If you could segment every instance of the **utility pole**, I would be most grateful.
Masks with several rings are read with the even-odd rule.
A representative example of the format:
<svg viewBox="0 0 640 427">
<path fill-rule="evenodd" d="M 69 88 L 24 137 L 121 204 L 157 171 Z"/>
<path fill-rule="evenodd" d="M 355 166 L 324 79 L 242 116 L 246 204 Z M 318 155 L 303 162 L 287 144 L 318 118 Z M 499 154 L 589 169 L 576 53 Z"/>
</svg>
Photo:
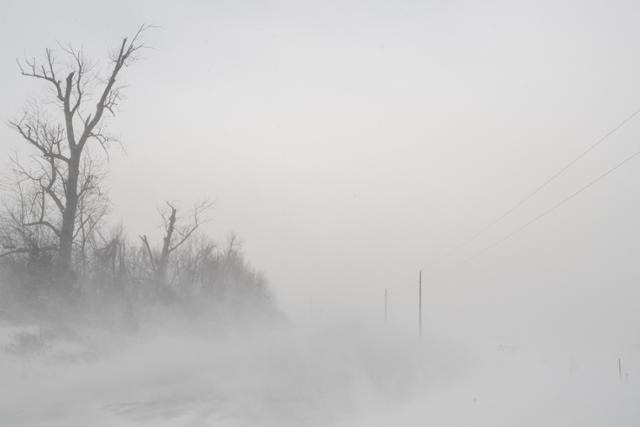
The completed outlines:
<svg viewBox="0 0 640 427">
<path fill-rule="evenodd" d="M 420 269 L 419 276 L 418 298 L 418 317 L 419 335 L 422 336 L 422 272 Z"/>
<path fill-rule="evenodd" d="M 622 368 L 621 357 L 619 357 L 618 360 L 618 366 L 619 378 L 621 382 L 623 378 L 622 373 Z"/>
</svg>

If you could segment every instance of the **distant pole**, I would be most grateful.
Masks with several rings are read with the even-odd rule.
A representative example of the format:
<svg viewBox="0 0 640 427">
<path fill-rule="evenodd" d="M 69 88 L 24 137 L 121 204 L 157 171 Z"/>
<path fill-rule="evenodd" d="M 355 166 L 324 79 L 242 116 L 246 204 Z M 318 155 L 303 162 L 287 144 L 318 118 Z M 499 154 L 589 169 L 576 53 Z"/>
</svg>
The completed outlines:
<svg viewBox="0 0 640 427">
<path fill-rule="evenodd" d="M 419 335 L 422 336 L 422 272 L 420 269 L 419 276 L 419 292 L 418 298 L 419 296 L 418 307 L 418 315 L 419 331 Z"/>
<path fill-rule="evenodd" d="M 622 382 L 622 370 L 621 359 L 619 356 L 618 360 L 618 364 L 619 378 Z"/>
<path fill-rule="evenodd" d="M 385 326 L 387 324 L 388 316 L 388 292 L 386 288 L 385 287 L 384 294 L 384 322 Z"/>
</svg>

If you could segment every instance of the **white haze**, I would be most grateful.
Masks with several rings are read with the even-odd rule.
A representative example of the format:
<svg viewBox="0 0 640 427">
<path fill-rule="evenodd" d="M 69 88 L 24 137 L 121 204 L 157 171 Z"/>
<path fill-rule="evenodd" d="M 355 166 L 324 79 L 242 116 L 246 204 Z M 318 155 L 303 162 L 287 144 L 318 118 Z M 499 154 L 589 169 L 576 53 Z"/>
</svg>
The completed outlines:
<svg viewBox="0 0 640 427">
<path fill-rule="evenodd" d="M 149 34 L 145 60 L 126 70 L 127 100 L 112 124 L 127 151 L 112 153 L 108 186 L 115 210 L 131 236 L 156 233 L 156 208 L 168 199 L 187 203 L 209 196 L 217 203 L 207 230 L 222 241 L 231 230 L 239 234 L 251 262 L 265 274 L 291 325 L 253 334 L 239 330 L 224 339 L 183 326 L 125 338 L 118 335 L 87 338 L 96 356 L 76 365 L 40 357 L 25 361 L 6 354 L 0 360 L 0 425 L 196 426 L 201 425 L 345 426 L 428 425 L 634 426 L 640 422 L 640 237 L 639 160 L 630 163 L 520 234 L 468 262 L 463 261 L 511 232 L 640 148 L 640 118 L 630 122 L 528 203 L 466 246 L 459 246 L 640 107 L 639 3 L 632 1 L 371 1 L 232 1 L 44 2 L 4 0 L 0 6 L 0 119 L 17 117 L 26 98 L 42 94 L 42 88 L 20 77 L 14 58 L 37 55 L 58 40 L 81 44 L 91 57 L 99 58 L 143 21 L 161 26 Z M 26 150 L 10 128 L 1 127 L 0 158 Z M 424 335 L 417 337 L 417 271 L 424 276 Z M 389 324 L 383 328 L 383 290 L 389 291 Z M 3 325 L 3 346 L 20 332 Z"/>
<path fill-rule="evenodd" d="M 80 354 L 79 349 L 58 342 L 43 356 L 18 360 L 3 355 L 1 373 L 7 386 L 0 391 L 0 410 L 4 425 L 17 426 L 381 426 L 463 425 L 522 426 L 558 425 L 607 426 L 631 426 L 639 419 L 637 378 L 619 379 L 610 353 L 563 353 L 555 349 L 508 346 L 475 346 L 471 349 L 427 335 L 420 340 L 393 327 L 372 328 L 343 319 L 328 323 L 314 322 L 296 326 L 284 325 L 272 331 L 234 329 L 230 335 L 212 333 L 205 327 L 176 328 L 175 324 L 161 322 L 153 332 L 125 339 L 106 333 L 91 342 L 80 338 L 76 343 L 92 356 L 83 363 L 66 363 L 63 355 Z M 636 364 L 624 366 L 632 371 L 639 369 L 637 352 L 631 355 Z M 3 327 L 4 340 L 12 332 Z"/>
</svg>

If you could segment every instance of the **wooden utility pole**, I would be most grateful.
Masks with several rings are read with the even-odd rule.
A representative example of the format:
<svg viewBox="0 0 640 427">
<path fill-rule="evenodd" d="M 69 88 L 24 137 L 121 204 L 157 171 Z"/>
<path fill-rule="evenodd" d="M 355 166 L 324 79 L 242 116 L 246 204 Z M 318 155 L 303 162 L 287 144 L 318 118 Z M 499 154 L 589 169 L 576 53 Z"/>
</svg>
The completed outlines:
<svg viewBox="0 0 640 427">
<path fill-rule="evenodd" d="M 618 366 L 619 378 L 621 382 L 623 378 L 622 375 L 622 368 L 621 359 L 619 356 L 618 361 Z"/>
</svg>

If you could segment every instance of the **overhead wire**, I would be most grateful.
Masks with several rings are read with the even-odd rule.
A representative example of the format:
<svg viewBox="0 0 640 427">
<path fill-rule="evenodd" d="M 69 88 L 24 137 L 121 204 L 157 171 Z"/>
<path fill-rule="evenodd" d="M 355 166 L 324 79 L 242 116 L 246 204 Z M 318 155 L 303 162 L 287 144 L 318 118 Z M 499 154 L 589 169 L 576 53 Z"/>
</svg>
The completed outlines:
<svg viewBox="0 0 640 427">
<path fill-rule="evenodd" d="M 445 253 L 449 254 L 465 247 L 474 241 L 483 234 L 495 226 L 522 206 L 530 200 L 588 154 L 604 142 L 611 136 L 640 114 L 640 107 L 631 114 L 625 118 L 615 126 L 571 160 L 553 174 L 502 214 L 498 217 L 487 224 L 471 236 Z"/>
<path fill-rule="evenodd" d="M 463 260 L 462 262 L 466 263 L 474 260 L 485 253 L 497 247 L 522 232 L 530 226 L 547 216 L 568 202 L 600 181 L 612 173 L 640 155 L 640 150 L 638 150 L 614 166 L 590 181 L 585 185 L 562 199 L 552 206 L 539 214 L 521 226 L 500 239 L 484 247 L 476 252 L 471 256 Z"/>
</svg>

